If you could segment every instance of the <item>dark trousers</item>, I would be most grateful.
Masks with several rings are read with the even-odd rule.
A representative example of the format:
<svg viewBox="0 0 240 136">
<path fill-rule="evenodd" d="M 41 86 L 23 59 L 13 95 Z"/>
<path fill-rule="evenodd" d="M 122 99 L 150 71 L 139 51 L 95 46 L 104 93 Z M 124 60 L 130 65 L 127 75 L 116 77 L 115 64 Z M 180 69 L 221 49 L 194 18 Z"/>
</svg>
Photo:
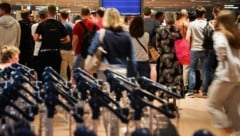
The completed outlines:
<svg viewBox="0 0 240 136">
<path fill-rule="evenodd" d="M 207 86 L 206 91 L 208 90 L 208 86 L 210 85 L 214 78 L 215 71 L 218 64 L 218 63 L 215 51 L 214 49 L 210 49 L 212 50 L 208 50 L 207 53 L 206 67 L 206 71 L 208 76 L 206 76 L 206 84 Z"/>
<path fill-rule="evenodd" d="M 31 51 L 21 51 L 20 55 L 19 56 L 19 63 L 31 68 L 33 68 L 33 52 Z"/>
<path fill-rule="evenodd" d="M 150 78 L 150 65 L 149 61 L 141 61 L 143 62 L 138 61 L 137 64 L 137 68 L 138 76 L 144 76 Z"/>
<path fill-rule="evenodd" d="M 37 56 L 38 61 L 35 63 L 37 63 L 36 66 L 36 70 L 38 74 L 38 79 L 41 80 L 42 80 L 42 73 L 44 72 L 44 68 L 49 66 L 53 68 L 57 73 L 60 73 L 61 60 L 61 56 L 59 51 L 50 51 L 48 52 L 40 52 L 38 58 Z"/>
</svg>

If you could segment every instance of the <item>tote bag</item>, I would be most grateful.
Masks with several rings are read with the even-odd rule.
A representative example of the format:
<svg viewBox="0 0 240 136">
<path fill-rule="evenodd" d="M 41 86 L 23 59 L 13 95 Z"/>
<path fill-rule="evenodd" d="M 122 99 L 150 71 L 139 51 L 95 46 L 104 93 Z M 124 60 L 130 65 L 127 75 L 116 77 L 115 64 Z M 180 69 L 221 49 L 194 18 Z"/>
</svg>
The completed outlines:
<svg viewBox="0 0 240 136">
<path fill-rule="evenodd" d="M 185 39 L 177 39 L 179 40 L 175 40 L 174 43 L 174 47 L 176 55 L 177 58 L 180 63 L 180 64 L 185 65 L 191 64 L 190 63 L 190 46 L 189 42 Z"/>
</svg>

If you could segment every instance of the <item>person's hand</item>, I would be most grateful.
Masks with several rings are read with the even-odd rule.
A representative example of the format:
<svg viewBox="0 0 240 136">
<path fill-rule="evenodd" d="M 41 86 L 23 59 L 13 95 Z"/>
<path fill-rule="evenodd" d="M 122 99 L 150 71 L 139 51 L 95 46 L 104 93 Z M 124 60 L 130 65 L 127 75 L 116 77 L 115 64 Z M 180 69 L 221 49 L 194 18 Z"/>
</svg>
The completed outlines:
<svg viewBox="0 0 240 136">
<path fill-rule="evenodd" d="M 227 54 L 226 47 L 219 47 L 216 51 L 219 61 L 223 61 L 226 60 L 227 56 Z"/>
</svg>

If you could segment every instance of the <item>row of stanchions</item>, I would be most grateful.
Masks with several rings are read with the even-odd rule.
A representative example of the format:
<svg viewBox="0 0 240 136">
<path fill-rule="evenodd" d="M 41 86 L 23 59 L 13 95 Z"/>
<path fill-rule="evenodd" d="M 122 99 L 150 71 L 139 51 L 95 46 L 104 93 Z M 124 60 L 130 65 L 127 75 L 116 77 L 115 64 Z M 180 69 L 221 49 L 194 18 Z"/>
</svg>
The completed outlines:
<svg viewBox="0 0 240 136">
<path fill-rule="evenodd" d="M 128 78 L 110 70 L 105 70 L 104 73 L 107 81 L 95 78 L 82 69 L 78 68 L 74 70 L 74 78 L 76 82 L 76 89 L 72 84 L 65 80 L 55 71 L 50 67 L 46 67 L 42 75 L 42 81 L 37 81 L 36 71 L 20 64 L 13 64 L 12 66 L 6 68 L 0 72 L 0 92 L 0 116 L 2 129 L 6 126 L 13 125 L 20 121 L 32 125 L 35 116 L 39 114 L 39 124 L 38 135 L 43 136 L 42 132 L 43 120 L 46 120 L 45 136 L 54 136 L 54 126 L 53 122 L 54 116 L 57 112 L 56 106 L 62 107 L 75 120 L 77 128 L 74 135 L 80 136 L 85 133 L 93 134 L 98 132 L 98 122 L 100 115 L 102 115 L 106 134 L 108 136 L 122 136 L 123 127 L 125 129 L 124 134 L 128 135 L 137 133 L 142 126 L 141 121 L 146 111 L 148 114 L 148 129 L 150 133 L 159 135 L 160 131 L 155 131 L 156 129 L 160 129 L 161 120 L 154 122 L 155 115 L 156 111 L 163 115 L 167 121 L 168 124 L 171 124 L 168 118 L 175 118 L 177 113 L 177 109 L 176 105 L 169 103 L 163 98 L 156 96 L 157 91 L 158 92 L 164 93 L 174 98 L 178 99 L 182 97 L 174 89 L 155 82 L 145 77 L 141 77 L 137 79 L 133 78 Z M 85 112 L 84 105 L 88 104 L 91 110 L 92 120 L 92 132 L 86 126 L 84 116 Z M 135 132 L 130 131 L 129 126 L 130 122 L 135 122 Z M 160 102 L 160 106 L 155 106 L 154 101 Z M 70 131 L 69 135 L 72 135 Z"/>
</svg>

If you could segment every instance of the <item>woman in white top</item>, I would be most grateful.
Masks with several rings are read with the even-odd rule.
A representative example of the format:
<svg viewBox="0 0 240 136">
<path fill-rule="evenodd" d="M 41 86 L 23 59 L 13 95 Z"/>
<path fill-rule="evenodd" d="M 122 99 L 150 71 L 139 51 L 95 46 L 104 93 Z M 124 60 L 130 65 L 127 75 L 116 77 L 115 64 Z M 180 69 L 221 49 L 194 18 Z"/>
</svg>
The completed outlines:
<svg viewBox="0 0 240 136">
<path fill-rule="evenodd" d="M 130 24 L 129 29 L 130 34 L 132 38 L 131 38 L 133 46 L 134 46 L 135 50 L 135 55 L 137 63 L 137 70 L 138 76 L 144 76 L 150 78 L 150 66 L 149 59 L 148 50 L 149 34 L 146 32 L 144 32 L 144 26 L 143 19 L 141 16 L 137 16 L 135 17 L 134 17 Z"/>
<path fill-rule="evenodd" d="M 226 136 L 233 132 L 235 136 L 240 136 L 240 75 L 240 32 L 237 27 L 235 23 L 235 17 L 231 11 L 227 10 L 221 10 L 217 16 L 217 20 L 216 29 L 213 36 L 214 46 L 216 53 L 218 61 L 218 65 L 215 74 L 215 78 L 212 83 L 209 89 L 208 106 L 209 111 L 213 119 L 215 126 L 221 129 Z"/>
</svg>

